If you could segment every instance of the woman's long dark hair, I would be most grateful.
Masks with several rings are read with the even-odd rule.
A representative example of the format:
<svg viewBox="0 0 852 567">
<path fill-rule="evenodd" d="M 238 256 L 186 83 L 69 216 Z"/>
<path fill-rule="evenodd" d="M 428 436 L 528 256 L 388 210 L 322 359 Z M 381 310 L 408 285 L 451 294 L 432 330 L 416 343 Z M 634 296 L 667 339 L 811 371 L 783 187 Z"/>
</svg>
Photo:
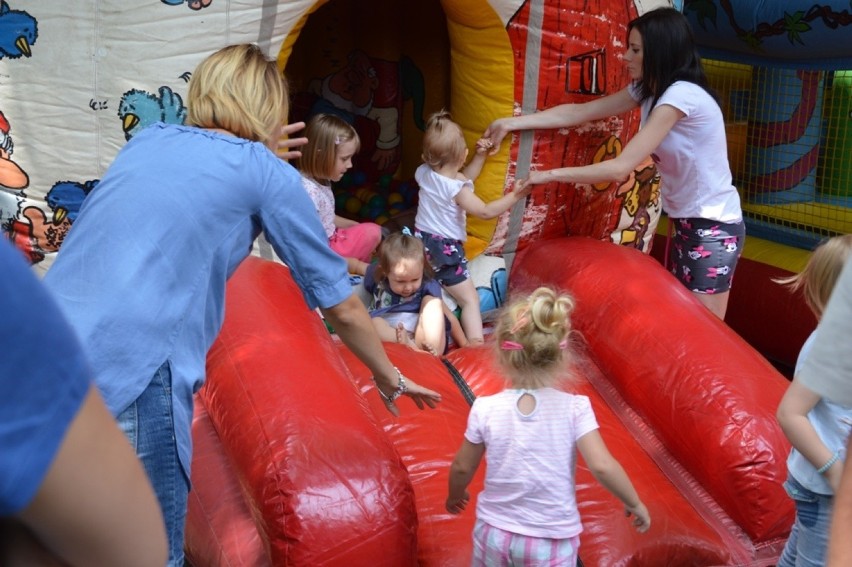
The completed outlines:
<svg viewBox="0 0 852 567">
<path fill-rule="evenodd" d="M 641 36 L 643 44 L 643 53 L 642 78 L 637 84 L 642 100 L 653 97 L 652 108 L 668 87 L 678 80 L 691 82 L 701 87 L 718 102 L 718 97 L 709 86 L 695 43 L 692 30 L 685 16 L 676 9 L 664 7 L 649 11 L 628 23 L 628 34 L 635 28 Z"/>
</svg>

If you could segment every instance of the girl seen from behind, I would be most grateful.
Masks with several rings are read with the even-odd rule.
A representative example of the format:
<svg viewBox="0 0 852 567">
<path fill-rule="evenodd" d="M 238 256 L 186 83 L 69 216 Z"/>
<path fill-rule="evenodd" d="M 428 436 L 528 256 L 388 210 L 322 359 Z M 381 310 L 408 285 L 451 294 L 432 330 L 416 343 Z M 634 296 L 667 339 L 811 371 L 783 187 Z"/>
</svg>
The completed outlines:
<svg viewBox="0 0 852 567">
<path fill-rule="evenodd" d="M 331 183 L 340 181 L 345 173 L 353 166 L 352 159 L 360 148 L 360 138 L 352 126 L 337 116 L 326 114 L 317 114 L 309 120 L 304 134 L 308 141 L 301 150 L 302 155 L 298 163 L 303 185 L 316 207 L 332 249 L 347 260 L 350 273 L 364 275 L 367 266 L 381 239 L 381 226 L 370 222 L 361 223 L 337 215 L 335 211 L 335 201 Z"/>
<path fill-rule="evenodd" d="M 426 261 L 424 246 L 420 239 L 404 232 L 391 234 L 379 247 L 378 262 L 367 266 L 364 282 L 365 289 L 373 296 L 370 312 L 374 326 L 383 341 L 398 342 L 439 355 L 444 353 L 449 345 L 447 338 L 451 337 L 457 346 L 465 346 L 466 340 L 458 321 L 444 304 L 441 286 L 432 276 L 431 268 Z"/>
<path fill-rule="evenodd" d="M 471 409 L 463 442 L 451 466 L 446 507 L 450 513 L 459 514 L 469 502 L 468 486 L 486 452 L 488 461 L 483 492 L 478 497 L 473 542 L 473 566 L 542 565 L 576 565 L 582 526 L 575 495 L 575 454 L 579 451 L 596 480 L 622 501 L 637 530 L 644 533 L 650 526 L 649 513 L 620 464 L 610 453 L 601 437 L 589 398 L 560 390 L 557 385 L 567 369 L 570 316 L 575 304 L 571 296 L 543 287 L 503 308 L 494 332 L 499 365 L 508 377 L 509 387 L 496 395 L 477 398 Z M 528 465 L 536 462 L 534 474 Z"/>
<path fill-rule="evenodd" d="M 829 402 L 798 381 L 798 373 L 812 346 L 816 334 L 812 333 L 800 350 L 794 376 L 778 407 L 776 418 L 793 446 L 787 461 L 788 473 L 785 489 L 795 503 L 796 509 L 795 521 L 777 567 L 807 567 L 825 565 L 830 520 L 845 458 L 846 443 L 852 429 L 852 408 Z M 825 240 L 814 250 L 803 271 L 794 276 L 776 281 L 790 286 L 793 291 L 802 290 L 807 304 L 819 321 L 845 264 L 852 253 L 852 233 Z"/>
</svg>

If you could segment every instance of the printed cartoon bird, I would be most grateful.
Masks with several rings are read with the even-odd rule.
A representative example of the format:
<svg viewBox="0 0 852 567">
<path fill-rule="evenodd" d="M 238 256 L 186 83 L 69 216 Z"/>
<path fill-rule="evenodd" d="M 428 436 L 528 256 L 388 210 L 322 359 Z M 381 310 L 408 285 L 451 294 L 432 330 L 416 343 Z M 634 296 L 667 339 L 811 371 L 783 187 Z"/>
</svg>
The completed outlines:
<svg viewBox="0 0 852 567">
<path fill-rule="evenodd" d="M 189 8 L 196 11 L 209 6 L 212 2 L 212 0 L 186 0 L 186 2 Z M 164 3 L 168 5 L 175 6 L 182 4 L 185 0 L 160 0 Z"/>
<path fill-rule="evenodd" d="M 28 57 L 32 55 L 31 46 L 36 42 L 38 34 L 36 19 L 26 12 L 11 9 L 5 0 L 0 0 L 0 58 L 5 57 L 16 59 L 22 56 Z"/>
<path fill-rule="evenodd" d="M 175 93 L 168 86 L 160 86 L 158 96 L 146 91 L 135 89 L 128 91 L 123 95 L 119 105 L 118 115 L 122 121 L 122 128 L 128 141 L 137 133 L 146 127 L 157 122 L 183 124 L 186 117 L 187 111 L 179 94 Z"/>
<path fill-rule="evenodd" d="M 46 201 L 48 205 L 53 212 L 53 222 L 58 223 L 62 221 L 66 218 L 72 223 L 74 222 L 85 198 L 98 184 L 100 180 L 89 180 L 82 183 L 71 181 L 63 181 L 55 183 L 45 196 Z"/>
</svg>

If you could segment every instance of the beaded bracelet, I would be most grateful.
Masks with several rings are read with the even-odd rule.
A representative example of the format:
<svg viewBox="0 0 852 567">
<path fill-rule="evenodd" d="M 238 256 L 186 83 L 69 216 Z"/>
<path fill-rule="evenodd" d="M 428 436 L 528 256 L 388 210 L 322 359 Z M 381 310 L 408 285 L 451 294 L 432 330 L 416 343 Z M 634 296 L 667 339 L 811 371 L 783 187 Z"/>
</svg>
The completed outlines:
<svg viewBox="0 0 852 567">
<path fill-rule="evenodd" d="M 404 377 L 397 367 L 394 367 L 394 369 L 397 373 L 399 380 L 398 386 L 393 393 L 389 395 L 385 395 L 376 383 L 378 392 L 383 399 L 389 403 L 392 403 L 401 396 L 407 391 L 407 386 Z M 375 382 L 375 377 L 370 378 Z"/>
<path fill-rule="evenodd" d="M 825 464 L 818 468 L 816 472 L 821 475 L 828 471 L 838 460 L 840 456 L 840 450 L 837 450 Z"/>
</svg>

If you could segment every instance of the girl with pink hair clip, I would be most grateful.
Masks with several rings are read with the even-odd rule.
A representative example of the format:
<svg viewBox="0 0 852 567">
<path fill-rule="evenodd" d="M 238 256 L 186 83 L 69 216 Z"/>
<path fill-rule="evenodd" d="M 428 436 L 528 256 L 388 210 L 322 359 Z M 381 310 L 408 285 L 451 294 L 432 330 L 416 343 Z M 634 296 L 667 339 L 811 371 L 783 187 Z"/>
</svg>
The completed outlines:
<svg viewBox="0 0 852 567">
<path fill-rule="evenodd" d="M 611 455 L 602 438 L 588 397 L 565 392 L 557 387 L 569 357 L 570 315 L 574 308 L 573 297 L 542 287 L 506 307 L 498 319 L 494 334 L 499 364 L 508 377 L 509 386 L 498 394 L 477 398 L 472 406 L 462 444 L 451 466 L 446 510 L 458 515 L 471 500 L 467 488 L 487 450 L 488 457 L 484 489 L 477 499 L 472 566 L 543 565 L 576 565 L 582 526 L 575 495 L 575 464 L 578 449 L 595 479 L 622 501 L 627 516 L 633 516 L 633 525 L 641 533 L 650 527 L 649 513 L 619 462 Z"/>
</svg>

